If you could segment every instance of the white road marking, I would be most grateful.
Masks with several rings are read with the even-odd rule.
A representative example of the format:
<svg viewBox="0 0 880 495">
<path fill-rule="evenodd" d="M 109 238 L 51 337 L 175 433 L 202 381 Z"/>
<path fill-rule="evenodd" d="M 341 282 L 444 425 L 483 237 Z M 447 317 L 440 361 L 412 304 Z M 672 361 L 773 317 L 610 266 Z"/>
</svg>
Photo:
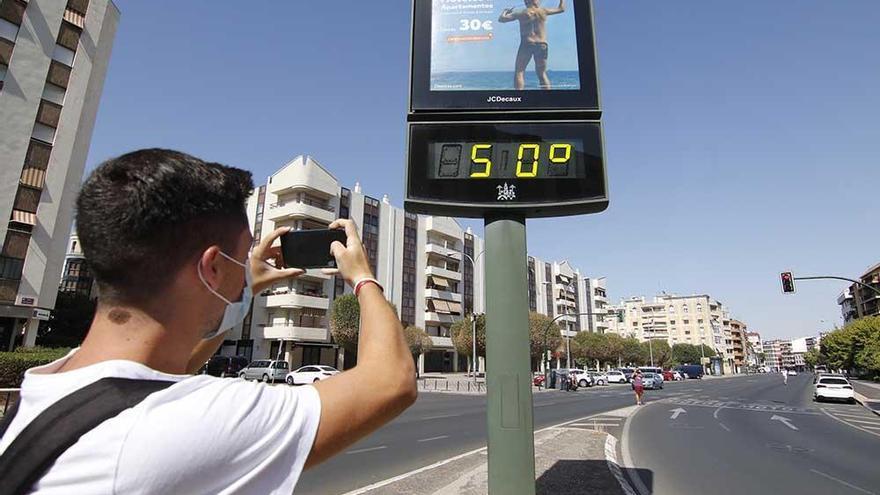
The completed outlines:
<svg viewBox="0 0 880 495">
<path fill-rule="evenodd" d="M 814 469 L 810 469 L 810 471 L 817 474 L 834 481 L 844 485 L 857 491 L 871 495 L 875 495 L 875 493 L 861 488 L 845 481 L 822 472 Z"/>
<path fill-rule="evenodd" d="M 729 432 L 732 430 L 724 424 L 719 422 L 719 425 L 728 432 Z"/>
<path fill-rule="evenodd" d="M 875 425 L 880 426 L 880 421 L 875 420 L 857 419 L 856 419 L 844 418 L 848 421 L 861 424 Z"/>
<path fill-rule="evenodd" d="M 588 423 L 572 423 L 567 426 L 619 426 L 619 422 L 612 423 L 600 422 L 592 422 Z"/>
<path fill-rule="evenodd" d="M 607 434 L 605 444 L 605 453 L 606 461 L 612 473 L 618 482 L 625 495 L 636 495 L 633 489 L 624 477 L 616 458 L 616 445 L 617 441 L 615 437 Z"/>
<path fill-rule="evenodd" d="M 867 433 L 880 437 L 880 433 L 872 431 L 862 426 L 854 424 L 842 418 L 840 418 L 828 412 L 823 409 L 820 409 L 824 414 L 833 419 L 837 421 L 847 425 L 853 428 L 855 428 Z"/>
<path fill-rule="evenodd" d="M 380 450 L 385 449 L 388 447 L 386 446 L 378 446 L 378 447 L 359 449 L 348 451 L 347 450 L 346 454 L 356 454 L 366 452 Z"/>
<path fill-rule="evenodd" d="M 673 413 L 670 417 L 670 420 L 675 420 L 681 413 L 685 413 L 687 412 L 685 409 L 681 408 L 677 408 L 669 411 Z"/>
<path fill-rule="evenodd" d="M 440 435 L 442 436 L 438 436 L 424 439 L 417 440 L 417 442 L 427 442 L 441 439 L 448 438 L 448 435 Z"/>
<path fill-rule="evenodd" d="M 877 416 L 871 415 L 866 415 L 847 413 L 843 413 L 832 410 L 830 412 L 839 416 L 848 418 L 852 418 L 871 419 L 880 420 Z"/>
<path fill-rule="evenodd" d="M 713 413 L 713 415 L 714 419 L 718 420 L 719 419 L 718 416 L 719 411 L 723 408 L 722 407 L 718 407 Z"/>
<path fill-rule="evenodd" d="M 799 429 L 791 423 L 789 418 L 781 417 L 783 416 L 774 415 L 769 419 L 772 421 L 779 421 L 781 422 L 791 429 L 796 431 Z"/>
</svg>

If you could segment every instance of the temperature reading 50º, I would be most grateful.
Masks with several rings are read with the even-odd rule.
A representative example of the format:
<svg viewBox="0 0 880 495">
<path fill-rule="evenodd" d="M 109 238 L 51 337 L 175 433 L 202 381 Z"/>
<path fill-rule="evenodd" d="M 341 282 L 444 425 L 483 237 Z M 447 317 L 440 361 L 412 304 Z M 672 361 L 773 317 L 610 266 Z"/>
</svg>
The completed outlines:
<svg viewBox="0 0 880 495">
<path fill-rule="evenodd" d="M 542 145 L 535 143 L 523 143 L 518 145 L 516 153 L 516 161 L 515 178 L 534 178 L 539 177 L 540 166 L 542 162 L 542 157 L 545 156 L 550 160 L 543 162 L 548 167 L 562 168 L 565 172 L 561 173 L 545 170 L 543 176 L 566 175 L 569 162 L 571 158 L 572 145 L 568 143 L 559 143 L 550 145 L 546 155 L 542 155 Z M 494 146 L 490 144 L 472 144 L 471 149 L 471 169 L 470 178 L 488 178 L 499 175 L 493 175 L 493 164 Z"/>
</svg>

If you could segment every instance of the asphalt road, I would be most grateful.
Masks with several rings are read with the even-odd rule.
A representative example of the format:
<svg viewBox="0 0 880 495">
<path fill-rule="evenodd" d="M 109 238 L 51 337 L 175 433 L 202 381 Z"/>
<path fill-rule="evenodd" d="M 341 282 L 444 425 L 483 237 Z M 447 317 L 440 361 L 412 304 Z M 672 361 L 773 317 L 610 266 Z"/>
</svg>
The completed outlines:
<svg viewBox="0 0 880 495">
<path fill-rule="evenodd" d="M 715 495 L 753 493 L 793 494 L 863 494 L 880 493 L 880 418 L 859 405 L 818 403 L 812 401 L 812 375 L 804 374 L 790 378 L 786 386 L 779 374 L 753 376 L 706 382 L 699 392 L 649 403 L 631 416 L 624 427 L 621 445 L 624 462 L 629 468 L 636 468 L 641 475 L 634 477 L 637 491 L 647 494 L 711 493 Z"/>
<path fill-rule="evenodd" d="M 397 419 L 350 448 L 346 452 L 304 473 L 296 489 L 296 494 L 338 494 L 374 483 L 486 445 L 486 400 L 484 396 L 467 396 L 421 392 L 418 401 Z M 551 391 L 534 395 L 534 420 L 536 429 L 631 405 L 634 401 L 629 385 L 611 385 L 570 392 Z"/>
</svg>

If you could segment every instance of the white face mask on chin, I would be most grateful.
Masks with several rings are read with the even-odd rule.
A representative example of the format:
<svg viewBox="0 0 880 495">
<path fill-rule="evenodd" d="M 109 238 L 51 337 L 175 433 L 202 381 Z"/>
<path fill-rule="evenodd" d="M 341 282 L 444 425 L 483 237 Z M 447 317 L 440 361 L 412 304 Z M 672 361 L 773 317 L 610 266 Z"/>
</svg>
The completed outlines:
<svg viewBox="0 0 880 495">
<path fill-rule="evenodd" d="M 200 263 L 197 268 L 199 277 L 202 282 L 209 291 L 227 304 L 222 321 L 216 329 L 203 336 L 205 340 L 211 339 L 227 331 L 243 322 L 250 308 L 252 298 L 251 279 L 251 275 L 248 262 L 243 263 L 238 261 L 221 251 L 221 255 L 236 264 L 244 268 L 245 272 L 245 285 L 242 291 L 241 301 L 231 302 L 207 284 L 202 273 Z"/>
</svg>

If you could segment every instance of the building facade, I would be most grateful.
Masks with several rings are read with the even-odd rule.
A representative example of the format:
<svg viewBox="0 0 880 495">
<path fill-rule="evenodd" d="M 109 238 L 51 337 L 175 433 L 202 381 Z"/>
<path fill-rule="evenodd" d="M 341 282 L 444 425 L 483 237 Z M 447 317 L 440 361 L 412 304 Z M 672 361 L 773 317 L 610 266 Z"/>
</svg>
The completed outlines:
<svg viewBox="0 0 880 495">
<path fill-rule="evenodd" d="M 0 6 L 0 156 L 4 160 L 0 169 L 0 213 L 8 219 L 0 225 L 0 238 L 3 242 L 0 264 L 0 349 L 9 349 L 18 343 L 34 345 L 39 322 L 54 306 L 71 226 L 75 197 L 81 181 L 119 16 L 117 8 L 109 0 L 2 0 Z"/>
<path fill-rule="evenodd" d="M 792 353 L 792 342 L 789 340 L 779 339 L 763 341 L 762 345 L 764 356 L 764 365 L 771 369 L 771 371 L 779 371 L 785 369 L 790 369 L 795 367 L 795 359 Z"/>
<path fill-rule="evenodd" d="M 730 350 L 732 355 L 734 371 L 738 373 L 743 371 L 743 367 L 747 365 L 747 349 L 748 349 L 746 337 L 747 331 L 747 326 L 744 322 L 734 319 L 730 319 Z"/>
<path fill-rule="evenodd" d="M 756 366 L 763 366 L 765 362 L 761 359 L 761 355 L 763 352 L 763 348 L 761 338 L 759 332 L 752 332 L 746 331 L 746 338 L 747 360 L 749 365 Z"/>
<path fill-rule="evenodd" d="M 64 265 L 60 284 L 58 288 L 59 292 L 74 293 L 86 296 L 90 298 L 95 298 L 97 294 L 95 289 L 94 278 L 86 262 L 79 239 L 75 232 L 70 236 L 67 251 L 64 261 Z"/>
<path fill-rule="evenodd" d="M 872 316 L 880 316 L 880 295 L 876 292 L 866 287 L 857 284 L 853 284 L 838 297 L 838 303 L 841 307 L 841 311 L 846 324 L 861 318 Z M 864 274 L 859 277 L 859 281 L 880 291 L 880 262 L 867 270 Z"/>
<path fill-rule="evenodd" d="M 391 204 L 387 197 L 380 199 L 366 195 L 357 184 L 351 189 L 342 186 L 332 174 L 311 157 L 299 156 L 280 169 L 252 194 L 246 209 L 256 242 L 280 226 L 297 230 L 323 229 L 338 218 L 349 218 L 357 225 L 372 269 L 385 290 L 385 297 L 395 305 L 404 324 L 422 327 L 432 339 L 433 349 L 418 358 L 420 372 L 450 372 L 468 369 L 468 356 L 460 355 L 454 349 L 450 333 L 451 325 L 468 314 L 484 312 L 483 290 L 483 240 L 450 218 L 413 215 Z M 240 327 L 230 333 L 221 350 L 225 354 L 242 355 L 250 359 L 277 357 L 288 361 L 293 368 L 314 363 L 349 368 L 357 357 L 339 351 L 332 338 L 329 326 L 329 311 L 335 298 L 351 291 L 341 278 L 325 275 L 318 270 L 307 270 L 305 274 L 292 280 L 277 284 L 255 295 L 253 309 Z"/>
</svg>

